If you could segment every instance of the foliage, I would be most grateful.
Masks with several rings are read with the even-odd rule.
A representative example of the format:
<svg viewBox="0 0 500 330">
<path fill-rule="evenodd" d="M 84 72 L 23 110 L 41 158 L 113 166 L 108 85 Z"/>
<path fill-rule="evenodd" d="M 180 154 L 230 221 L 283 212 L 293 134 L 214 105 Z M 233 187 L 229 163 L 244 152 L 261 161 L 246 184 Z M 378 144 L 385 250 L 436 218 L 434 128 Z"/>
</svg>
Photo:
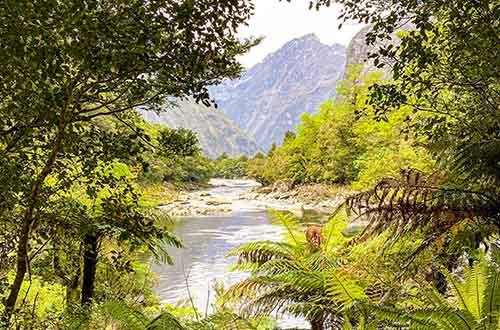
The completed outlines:
<svg viewBox="0 0 500 330">
<path fill-rule="evenodd" d="M 291 180 L 294 184 L 319 183 L 352 184 L 356 189 L 369 187 L 383 177 L 398 173 L 400 169 L 410 166 L 428 170 L 433 169 L 433 161 L 426 150 L 418 145 L 417 139 L 409 140 L 405 138 L 403 130 L 406 116 L 409 111 L 409 107 L 403 107 L 391 114 L 387 121 L 378 121 L 373 118 L 373 110 L 368 103 L 369 99 L 369 88 L 380 81 L 378 72 L 365 77 L 360 77 L 361 68 L 353 66 L 348 73 L 347 79 L 339 85 L 337 99 L 324 102 L 318 114 L 314 115 L 304 114 L 295 134 L 289 134 L 283 145 L 271 151 L 266 158 L 255 158 L 249 161 L 248 170 L 249 175 L 266 184 L 281 180 Z"/>
<path fill-rule="evenodd" d="M 145 187 L 158 186 L 162 186 L 167 183 L 176 186 L 191 185 L 204 185 L 213 175 L 213 167 L 209 159 L 201 155 L 196 134 L 190 130 L 182 128 L 176 129 L 169 128 L 148 124 L 144 120 L 140 119 L 137 124 L 149 135 L 149 148 L 143 155 L 147 165 L 139 169 L 139 182 Z"/>
<path fill-rule="evenodd" d="M 400 310 L 388 307 L 371 307 L 378 318 L 388 321 L 394 326 L 412 329 L 487 329 L 497 330 L 500 326 L 498 317 L 500 293 L 500 284 L 498 272 L 498 266 L 484 259 L 480 262 L 476 262 L 472 268 L 466 267 L 463 279 L 451 274 L 447 276 L 450 286 L 450 296 L 447 298 L 435 293 L 435 299 L 433 304 L 424 308 L 411 311 Z"/>
<path fill-rule="evenodd" d="M 93 299 L 95 276 L 99 261 L 99 246 L 105 242 L 116 243 L 131 253 L 144 245 L 154 254 L 165 257 L 159 244 L 166 239 L 171 243 L 176 242 L 169 232 L 154 225 L 154 221 L 141 210 L 133 169 L 145 166 L 144 151 L 150 147 L 150 140 L 137 122 L 136 107 L 147 106 L 155 108 L 170 97 L 193 97 L 198 101 L 209 104 L 207 86 L 238 75 L 242 68 L 235 58 L 255 44 L 255 40 L 243 40 L 236 37 L 236 30 L 249 19 L 254 7 L 247 1 L 214 2 L 210 0 L 177 2 L 167 1 L 123 1 L 105 0 L 79 1 L 9 1 L 3 3 L 0 9 L 0 149 L 0 203 L 2 283 L 3 309 L 2 326 L 23 327 L 22 321 L 11 324 L 12 315 L 22 315 L 25 308 L 19 294 L 31 265 L 39 262 L 49 269 L 52 261 L 70 261 L 66 269 L 58 269 L 54 282 L 61 283 L 77 296 L 81 295 L 84 304 Z M 4 272 L 16 274 L 6 291 Z M 129 265 L 121 258 L 116 258 L 114 266 L 126 269 Z"/>
<path fill-rule="evenodd" d="M 189 130 L 184 128 L 173 129 L 169 128 L 163 128 L 160 132 L 160 136 L 158 137 L 159 153 L 164 155 L 167 157 L 171 157 L 175 156 L 184 157 L 192 156 L 200 152 L 200 151 L 197 145 L 198 141 L 196 134 Z"/>
<path fill-rule="evenodd" d="M 247 167 L 248 159 L 245 155 L 237 158 L 230 158 L 221 156 L 214 161 L 214 171 L 213 176 L 219 178 L 234 179 L 243 178 L 247 176 Z"/>
<path fill-rule="evenodd" d="M 488 192 L 464 190 L 460 187 L 446 186 L 435 177 L 427 177 L 419 171 L 402 171 L 401 179 L 385 178 L 372 189 L 349 197 L 346 202 L 347 211 L 353 211 L 359 216 L 369 217 L 370 221 L 363 234 L 370 235 L 390 229 L 392 241 L 396 240 L 402 236 L 419 230 L 424 232 L 426 240 L 419 249 L 425 248 L 439 239 L 453 228 L 458 228 L 466 223 L 473 223 L 486 226 L 488 230 L 487 238 L 499 228 L 498 215 L 500 211 L 499 197 Z"/>
<path fill-rule="evenodd" d="M 247 279 L 232 286 L 226 293 L 231 299 L 236 299 L 241 306 L 245 314 L 257 315 L 269 315 L 273 312 L 284 313 L 306 318 L 314 329 L 324 329 L 328 326 L 342 323 L 347 317 L 360 314 L 356 308 L 358 301 L 369 299 L 364 292 L 348 274 L 343 272 L 340 266 L 341 260 L 336 252 L 339 247 L 348 240 L 342 233 L 347 224 L 345 219 L 332 219 L 329 226 L 323 227 L 325 241 L 318 247 L 307 241 L 301 231 L 301 225 L 297 218 L 289 214 L 273 211 L 272 216 L 275 223 L 281 223 L 287 230 L 287 240 L 283 242 L 263 241 L 246 244 L 231 252 L 230 256 L 237 256 L 238 261 L 233 269 L 251 271 L 251 276 Z"/>
</svg>

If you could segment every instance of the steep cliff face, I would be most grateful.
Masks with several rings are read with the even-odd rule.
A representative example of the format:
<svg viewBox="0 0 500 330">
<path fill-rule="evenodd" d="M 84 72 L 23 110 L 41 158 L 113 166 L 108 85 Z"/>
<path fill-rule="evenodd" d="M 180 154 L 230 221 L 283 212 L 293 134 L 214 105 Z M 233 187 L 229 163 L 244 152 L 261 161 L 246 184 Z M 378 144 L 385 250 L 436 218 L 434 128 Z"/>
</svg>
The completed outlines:
<svg viewBox="0 0 500 330">
<path fill-rule="evenodd" d="M 365 40 L 366 34 L 370 31 L 371 27 L 370 26 L 366 26 L 355 35 L 352 39 L 347 48 L 346 73 L 347 69 L 350 65 L 359 65 L 363 66 L 362 75 L 365 75 L 375 71 L 380 71 L 380 69 L 376 68 L 372 60 L 368 59 L 369 53 L 375 51 L 377 47 L 372 45 L 371 46 L 367 45 Z"/>
<path fill-rule="evenodd" d="M 243 155 L 252 156 L 260 150 L 254 141 L 250 138 L 221 110 L 209 107 L 189 101 L 177 101 L 178 106 L 167 110 L 158 114 L 152 111 L 141 110 L 140 112 L 147 121 L 153 124 L 158 124 L 173 128 L 177 128 L 181 127 L 190 129 L 197 134 L 203 154 L 210 158 L 215 158 L 224 153 L 230 156 L 239 156 Z"/>
<path fill-rule="evenodd" d="M 265 150 L 269 149 L 273 142 L 281 143 L 286 132 L 294 129 L 299 122 L 300 116 L 304 112 L 313 113 L 317 112 L 321 103 L 325 100 L 335 96 L 337 83 L 343 77 L 346 60 L 346 50 L 344 46 L 337 44 L 330 46 L 321 43 L 315 35 L 312 34 L 290 41 L 277 51 L 268 55 L 262 62 L 252 67 L 239 79 L 226 82 L 218 86 L 212 87 L 210 91 L 220 108 L 224 111 L 251 137 L 257 141 L 258 146 Z"/>
<path fill-rule="evenodd" d="M 394 33 L 389 40 L 379 41 L 373 45 L 367 45 L 365 39 L 367 33 L 371 31 L 371 26 L 366 26 L 355 35 L 349 44 L 347 48 L 346 71 L 348 66 L 352 64 L 363 66 L 362 73 L 363 76 L 376 71 L 383 73 L 383 79 L 391 79 L 390 65 L 387 65 L 382 68 L 377 68 L 374 64 L 373 60 L 368 58 L 369 54 L 377 51 L 379 47 L 391 44 L 396 46 L 400 43 L 400 39 L 397 37 L 397 33 Z M 399 31 L 408 31 L 413 29 L 413 26 L 409 24 L 404 24 Z"/>
</svg>

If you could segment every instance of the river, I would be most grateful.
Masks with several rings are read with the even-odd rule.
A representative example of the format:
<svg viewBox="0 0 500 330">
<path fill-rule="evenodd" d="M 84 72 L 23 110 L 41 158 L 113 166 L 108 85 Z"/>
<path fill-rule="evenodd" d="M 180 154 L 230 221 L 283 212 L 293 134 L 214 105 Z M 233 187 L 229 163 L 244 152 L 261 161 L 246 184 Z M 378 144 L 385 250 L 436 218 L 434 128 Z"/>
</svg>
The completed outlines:
<svg viewBox="0 0 500 330">
<path fill-rule="evenodd" d="M 213 287 L 215 283 L 222 283 L 226 288 L 248 276 L 246 272 L 229 272 L 229 268 L 235 263 L 235 259 L 226 257 L 229 251 L 245 243 L 260 240 L 281 240 L 284 233 L 284 228 L 270 223 L 266 210 L 269 207 L 278 208 L 286 208 L 286 202 L 276 202 L 271 205 L 256 201 L 240 200 L 239 195 L 257 186 L 256 181 L 246 180 L 226 180 L 218 179 L 211 182 L 215 187 L 194 194 L 205 195 L 210 194 L 213 198 L 223 199 L 232 203 L 232 213 L 221 216 L 182 217 L 174 230 L 183 241 L 184 249 L 168 249 L 175 263 L 174 265 L 154 265 L 153 270 L 158 274 L 158 281 L 156 289 L 163 303 L 175 304 L 181 301 L 188 302 L 188 296 L 192 297 L 194 305 L 203 313 L 212 311 L 211 305 L 215 300 Z M 284 328 L 296 327 L 304 329 L 309 327 L 305 321 L 282 316 L 278 324 Z"/>
</svg>

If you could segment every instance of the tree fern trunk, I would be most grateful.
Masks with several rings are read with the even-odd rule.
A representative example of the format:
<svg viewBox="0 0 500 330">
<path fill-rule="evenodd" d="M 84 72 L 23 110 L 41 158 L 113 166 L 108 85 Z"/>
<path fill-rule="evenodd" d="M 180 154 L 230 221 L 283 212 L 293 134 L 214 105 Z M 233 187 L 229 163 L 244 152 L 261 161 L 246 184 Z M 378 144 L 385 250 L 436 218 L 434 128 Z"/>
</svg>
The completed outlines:
<svg viewBox="0 0 500 330">
<path fill-rule="evenodd" d="M 316 317 L 310 321 L 311 325 L 311 330 L 324 330 L 324 322 L 322 317 Z"/>
<path fill-rule="evenodd" d="M 81 301 L 82 305 L 87 305 L 91 303 L 94 297 L 94 289 L 98 252 L 98 238 L 96 234 L 87 234 L 84 239 L 83 271 L 82 295 L 82 299 Z"/>
</svg>

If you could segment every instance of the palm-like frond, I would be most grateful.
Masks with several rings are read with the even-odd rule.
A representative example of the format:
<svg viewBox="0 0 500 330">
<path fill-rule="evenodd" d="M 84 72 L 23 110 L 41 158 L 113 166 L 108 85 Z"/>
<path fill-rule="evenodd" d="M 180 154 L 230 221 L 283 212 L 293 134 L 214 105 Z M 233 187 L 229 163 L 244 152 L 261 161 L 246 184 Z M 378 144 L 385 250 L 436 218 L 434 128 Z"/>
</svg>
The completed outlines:
<svg viewBox="0 0 500 330">
<path fill-rule="evenodd" d="M 302 224 L 298 218 L 292 214 L 287 212 L 280 211 L 274 210 L 268 210 L 268 212 L 271 223 L 277 224 L 282 226 L 286 229 L 287 233 L 287 239 L 297 245 L 301 240 L 301 232 Z"/>
<path fill-rule="evenodd" d="M 466 268 L 464 272 L 465 276 L 463 280 L 454 275 L 447 275 L 451 296 L 446 300 L 437 298 L 435 307 L 428 308 L 411 311 L 404 311 L 396 308 L 383 306 L 366 306 L 381 320 L 388 321 L 397 326 L 403 326 L 409 329 L 424 330 L 497 330 L 499 323 L 498 317 L 500 309 L 500 297 L 499 293 L 500 288 L 498 270 L 493 264 L 484 261 L 475 263 L 474 268 Z"/>
<path fill-rule="evenodd" d="M 344 204 L 348 213 L 354 213 L 358 217 L 368 217 L 369 223 L 361 237 L 376 234 L 389 229 L 393 232 L 391 236 L 393 241 L 404 235 L 419 229 L 428 233 L 426 242 L 431 242 L 455 225 L 467 219 L 481 223 L 492 224 L 500 228 L 500 197 L 494 192 L 488 193 L 457 188 L 448 188 L 437 183 L 435 178 L 429 177 L 416 170 L 406 170 L 402 172 L 401 178 L 385 178 L 372 189 L 349 197 Z"/>
<path fill-rule="evenodd" d="M 129 306 L 121 301 L 117 301 L 113 300 L 107 302 L 99 307 L 100 313 L 106 316 L 111 319 L 115 323 L 119 325 L 124 329 L 131 330 L 145 330 L 149 322 L 148 318 L 142 313 L 136 309 Z"/>
<path fill-rule="evenodd" d="M 488 270 L 488 275 L 487 286 L 484 297 L 482 309 L 483 313 L 488 316 L 484 320 L 485 323 L 493 329 L 496 324 L 499 329 L 500 327 L 500 272 L 494 267 L 490 267 Z"/>
<path fill-rule="evenodd" d="M 238 259 L 237 264 L 251 264 L 262 265 L 271 260 L 278 259 L 289 260 L 293 258 L 297 251 L 296 246 L 285 242 L 263 241 L 259 241 L 246 244 L 235 249 L 228 254 L 228 256 L 236 256 Z"/>
<path fill-rule="evenodd" d="M 99 307 L 98 313 L 112 320 L 113 323 L 121 329 L 128 330 L 256 330 L 256 328 L 247 320 L 233 313 L 225 311 L 221 311 L 201 320 L 183 321 L 182 323 L 174 316 L 168 312 L 163 312 L 152 319 L 137 309 L 121 301 L 109 301 Z"/>
<path fill-rule="evenodd" d="M 362 290 L 351 280 L 344 284 L 347 278 L 334 271 L 340 263 L 336 256 L 330 250 L 335 248 L 336 244 L 343 244 L 347 239 L 341 234 L 347 223 L 346 219 L 335 219 L 333 224 L 325 226 L 326 238 L 319 246 L 312 246 L 305 238 L 298 220 L 291 215 L 284 215 L 280 213 L 274 213 L 274 219 L 286 224 L 289 240 L 285 242 L 264 241 L 247 244 L 232 251 L 229 255 L 238 257 L 238 262 L 235 268 L 251 270 L 252 274 L 249 278 L 234 285 L 226 291 L 227 297 L 241 302 L 241 309 L 244 314 L 251 315 L 268 315 L 274 312 L 279 313 L 288 313 L 298 317 L 303 317 L 312 322 L 325 324 L 335 324 L 335 328 L 339 327 L 344 313 L 352 307 L 356 301 L 366 299 Z M 297 236 L 302 231 L 302 237 Z"/>
<path fill-rule="evenodd" d="M 335 301 L 337 302 L 346 310 L 354 306 L 358 302 L 363 302 L 368 298 L 363 289 L 354 281 L 350 279 L 339 271 L 330 271 L 326 276 L 326 281 L 325 285 L 327 294 Z"/>
<path fill-rule="evenodd" d="M 233 313 L 229 312 L 220 312 L 210 316 L 203 320 L 194 322 L 190 322 L 185 325 L 185 330 L 257 330 L 249 321 Z M 169 328 L 162 328 L 165 329 L 171 329 Z"/>
<path fill-rule="evenodd" d="M 166 329 L 173 330 L 187 330 L 172 314 L 165 312 L 163 312 L 158 316 L 148 323 L 146 327 L 145 326 L 145 330 L 162 330 Z"/>
<path fill-rule="evenodd" d="M 152 236 L 148 237 L 144 242 L 155 259 L 156 260 L 162 263 L 173 264 L 173 261 L 170 255 L 166 249 L 167 246 L 178 248 L 183 248 L 182 241 L 170 231 L 170 229 L 174 222 L 171 216 L 164 210 L 156 208 L 152 208 L 144 212 L 143 216 L 151 222 L 152 224 L 160 229 L 162 235 Z"/>
</svg>

